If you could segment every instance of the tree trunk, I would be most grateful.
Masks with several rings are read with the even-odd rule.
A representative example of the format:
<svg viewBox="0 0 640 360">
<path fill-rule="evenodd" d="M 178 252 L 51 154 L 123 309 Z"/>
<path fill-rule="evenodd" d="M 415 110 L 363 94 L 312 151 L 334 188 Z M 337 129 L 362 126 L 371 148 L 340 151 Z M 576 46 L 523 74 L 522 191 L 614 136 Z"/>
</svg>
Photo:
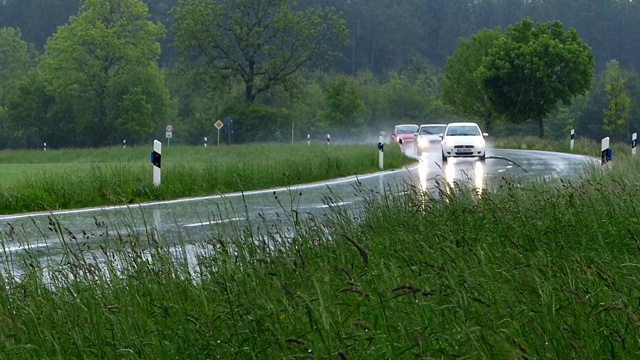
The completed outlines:
<svg viewBox="0 0 640 360">
<path fill-rule="evenodd" d="M 537 121 L 538 121 L 539 131 L 539 135 L 541 139 L 544 139 L 544 122 L 542 117 L 539 117 Z"/>
<path fill-rule="evenodd" d="M 255 100 L 256 96 L 253 91 L 253 83 L 248 81 L 245 81 L 245 100 L 250 103 L 253 103 Z"/>
<path fill-rule="evenodd" d="M 493 115 L 489 114 L 484 117 L 484 123 L 485 127 L 484 132 L 489 133 L 487 134 L 491 135 L 493 130 L 493 125 L 495 117 Z"/>
</svg>

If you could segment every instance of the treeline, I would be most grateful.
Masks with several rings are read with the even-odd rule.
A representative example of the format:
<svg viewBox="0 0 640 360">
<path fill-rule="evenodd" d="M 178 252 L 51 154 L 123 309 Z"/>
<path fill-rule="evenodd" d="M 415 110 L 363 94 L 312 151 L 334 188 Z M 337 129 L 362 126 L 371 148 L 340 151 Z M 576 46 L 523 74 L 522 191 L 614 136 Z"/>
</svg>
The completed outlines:
<svg viewBox="0 0 640 360">
<path fill-rule="evenodd" d="M 466 38 L 484 28 L 506 27 L 528 17 L 537 22 L 560 21 L 567 27 L 574 28 L 594 50 L 597 70 L 602 71 L 609 60 L 616 59 L 622 68 L 638 71 L 640 67 L 640 60 L 635 51 L 640 45 L 640 2 L 628 0 L 375 0 L 297 0 L 299 7 L 305 9 L 316 7 L 333 7 L 344 16 L 349 33 L 349 42 L 340 48 L 341 56 L 332 67 L 336 72 L 354 75 L 361 71 L 370 71 L 378 75 L 410 63 L 413 57 L 418 56 L 439 67 L 444 66 L 446 58 L 456 49 L 458 38 Z M 42 52 L 47 40 L 55 31 L 57 27 L 67 23 L 70 16 L 76 15 L 84 0 L 0 0 L 0 27 L 15 27 L 21 29 L 25 41 L 33 44 Z M 143 0 L 149 10 L 150 20 L 160 22 L 168 29 L 173 25 L 174 17 L 170 12 L 180 0 Z M 162 46 L 160 61 L 164 66 L 174 65 L 177 58 L 171 33 L 159 40 Z"/>
<path fill-rule="evenodd" d="M 317 139 L 327 132 L 339 132 L 347 135 L 376 134 L 399 122 L 449 121 L 464 116 L 441 96 L 447 58 L 454 54 L 461 40 L 486 28 L 503 30 L 527 17 L 538 22 L 560 20 L 565 28 L 573 27 L 593 52 L 595 63 L 593 87 L 569 106 L 560 106 L 545 119 L 545 137 L 566 137 L 570 128 L 575 128 L 579 136 L 595 138 L 611 136 L 622 141 L 639 128 L 640 80 L 637 71 L 640 61 L 631 50 L 640 47 L 640 6 L 637 2 L 612 0 L 496 1 L 301 0 L 297 2 L 268 0 L 250 1 L 241 0 L 195 1 L 162 0 L 144 3 L 131 0 L 0 0 L 0 148 L 40 147 L 46 141 L 51 147 L 108 146 L 123 143 L 145 143 L 154 137 L 164 137 L 164 124 L 174 124 L 174 142 L 200 143 L 204 137 L 216 138 L 215 121 L 224 120 L 221 139 L 231 143 L 303 140 L 309 133 Z M 283 48 L 263 47 L 247 19 L 237 16 L 267 9 L 266 18 L 288 5 L 292 6 L 273 19 L 271 38 L 299 32 L 300 38 L 278 38 Z M 492 125 L 492 134 L 538 134 L 539 123 L 533 119 L 512 124 L 507 117 Z M 214 50 L 240 39 L 243 46 L 232 51 L 251 50 L 257 54 L 252 58 L 246 54 L 223 56 Z M 607 113 L 617 112 L 614 124 L 606 121 Z M 225 28 L 238 30 L 220 36 Z M 215 19 L 236 19 L 229 23 Z M 115 17 L 105 21 L 105 13 Z"/>
</svg>

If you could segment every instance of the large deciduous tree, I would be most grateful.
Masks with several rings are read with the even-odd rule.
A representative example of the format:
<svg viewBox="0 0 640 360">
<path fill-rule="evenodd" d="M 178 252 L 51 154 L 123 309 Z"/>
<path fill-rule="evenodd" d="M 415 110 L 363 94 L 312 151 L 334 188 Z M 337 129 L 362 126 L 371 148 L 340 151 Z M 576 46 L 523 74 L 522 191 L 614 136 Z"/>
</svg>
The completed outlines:
<svg viewBox="0 0 640 360">
<path fill-rule="evenodd" d="M 613 133 L 618 133 L 623 126 L 628 124 L 631 110 L 631 102 L 629 97 L 625 91 L 623 74 L 616 60 L 612 60 L 607 63 L 607 67 L 604 76 L 604 88 L 609 106 L 603 110 L 604 115 L 603 124 L 603 129 L 608 132 Z"/>
<path fill-rule="evenodd" d="M 15 28 L 0 28 L 0 148 L 7 146 L 9 137 L 15 136 L 14 132 L 8 126 L 5 106 L 10 95 L 14 93 L 18 84 L 36 64 L 38 54 L 33 45 L 23 41 L 20 30 Z"/>
<path fill-rule="evenodd" d="M 458 47 L 452 56 L 447 58 L 444 79 L 442 83 L 442 98 L 444 103 L 450 106 L 457 115 L 467 116 L 481 120 L 484 124 L 486 132 L 491 132 L 493 122 L 496 118 L 496 114 L 493 109 L 489 98 L 478 75 L 477 71 L 482 64 L 483 59 L 487 56 L 497 41 L 503 36 L 499 29 L 494 30 L 486 29 L 473 35 L 470 40 L 461 39 Z"/>
<path fill-rule="evenodd" d="M 84 140 L 78 140 L 72 145 L 105 145 L 119 140 L 115 136 L 130 136 L 140 140 L 154 131 L 154 124 L 149 120 L 162 121 L 167 112 L 168 94 L 164 85 L 163 75 L 157 66 L 160 49 L 158 39 L 163 33 L 163 27 L 148 20 L 147 7 L 139 0 L 86 0 L 77 16 L 71 17 L 69 24 L 59 28 L 52 38 L 47 42 L 43 64 L 43 69 L 47 77 L 50 90 L 58 101 L 71 95 L 76 100 L 68 103 L 68 110 L 74 116 L 67 126 L 72 133 Z"/>
<path fill-rule="evenodd" d="M 15 28 L 0 28 L 0 107 L 4 105 L 8 95 L 12 92 L 19 80 L 27 74 L 27 72 L 35 66 L 38 54 L 33 45 L 22 40 L 21 31 Z"/>
<path fill-rule="evenodd" d="M 326 120 L 329 126 L 336 126 L 342 128 L 353 129 L 364 122 L 366 108 L 364 103 L 360 98 L 354 85 L 349 83 L 347 79 L 343 77 L 339 77 L 328 84 L 325 95 L 328 111 L 322 113 L 322 117 Z"/>
<path fill-rule="evenodd" d="M 525 17 L 520 23 L 510 26 L 505 35 L 499 39 L 484 60 L 478 72 L 479 76 L 494 110 L 510 121 L 519 122 L 533 120 L 538 123 L 540 137 L 544 138 L 544 120 L 547 115 L 558 107 L 559 102 L 569 105 L 574 97 L 589 90 L 593 82 L 594 60 L 592 51 L 580 38 L 577 32 L 573 29 L 565 31 L 562 24 L 557 21 L 546 23 L 535 23 Z"/>
<path fill-rule="evenodd" d="M 313 61 L 323 62 L 337 54 L 331 49 L 338 48 L 344 43 L 347 33 L 344 21 L 333 9 L 312 8 L 303 12 L 297 10 L 295 0 L 183 0 L 174 8 L 175 20 L 174 27 L 177 47 L 188 64 L 211 85 L 219 82 L 226 83 L 233 80 L 241 80 L 244 85 L 245 101 L 253 103 L 258 95 L 279 85 L 284 85 L 302 69 Z"/>
</svg>

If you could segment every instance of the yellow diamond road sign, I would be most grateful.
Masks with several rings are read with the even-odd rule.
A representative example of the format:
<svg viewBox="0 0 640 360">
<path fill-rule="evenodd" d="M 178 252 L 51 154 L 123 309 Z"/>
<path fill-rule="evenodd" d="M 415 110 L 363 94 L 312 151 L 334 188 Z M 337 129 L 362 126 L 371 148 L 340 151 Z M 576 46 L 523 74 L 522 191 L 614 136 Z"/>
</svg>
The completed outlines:
<svg viewBox="0 0 640 360">
<path fill-rule="evenodd" d="M 224 124 L 219 120 L 215 123 L 216 128 L 219 130 L 223 127 Z"/>
</svg>

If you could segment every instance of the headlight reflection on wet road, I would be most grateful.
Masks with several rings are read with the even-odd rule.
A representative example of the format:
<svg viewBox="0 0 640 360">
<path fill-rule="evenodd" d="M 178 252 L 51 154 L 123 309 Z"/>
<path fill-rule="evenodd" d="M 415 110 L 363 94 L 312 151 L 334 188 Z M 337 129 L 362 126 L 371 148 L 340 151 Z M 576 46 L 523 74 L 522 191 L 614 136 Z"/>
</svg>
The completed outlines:
<svg viewBox="0 0 640 360">
<path fill-rule="evenodd" d="M 446 181 L 450 188 L 454 188 L 456 182 L 466 182 L 470 184 L 473 184 L 475 189 L 480 196 L 484 188 L 485 169 L 484 162 L 479 160 L 471 161 L 464 159 L 450 159 L 446 165 L 444 171 Z"/>
<path fill-rule="evenodd" d="M 467 159 L 451 159 L 446 163 L 444 167 L 440 168 L 440 162 L 432 161 L 423 158 L 423 161 L 419 164 L 418 169 L 419 185 L 421 190 L 426 192 L 434 188 L 435 184 L 437 178 L 443 178 L 446 182 L 447 188 L 454 188 L 457 183 L 465 183 L 474 187 L 478 192 L 478 194 L 482 193 L 485 183 L 485 166 L 484 161 Z"/>
</svg>

